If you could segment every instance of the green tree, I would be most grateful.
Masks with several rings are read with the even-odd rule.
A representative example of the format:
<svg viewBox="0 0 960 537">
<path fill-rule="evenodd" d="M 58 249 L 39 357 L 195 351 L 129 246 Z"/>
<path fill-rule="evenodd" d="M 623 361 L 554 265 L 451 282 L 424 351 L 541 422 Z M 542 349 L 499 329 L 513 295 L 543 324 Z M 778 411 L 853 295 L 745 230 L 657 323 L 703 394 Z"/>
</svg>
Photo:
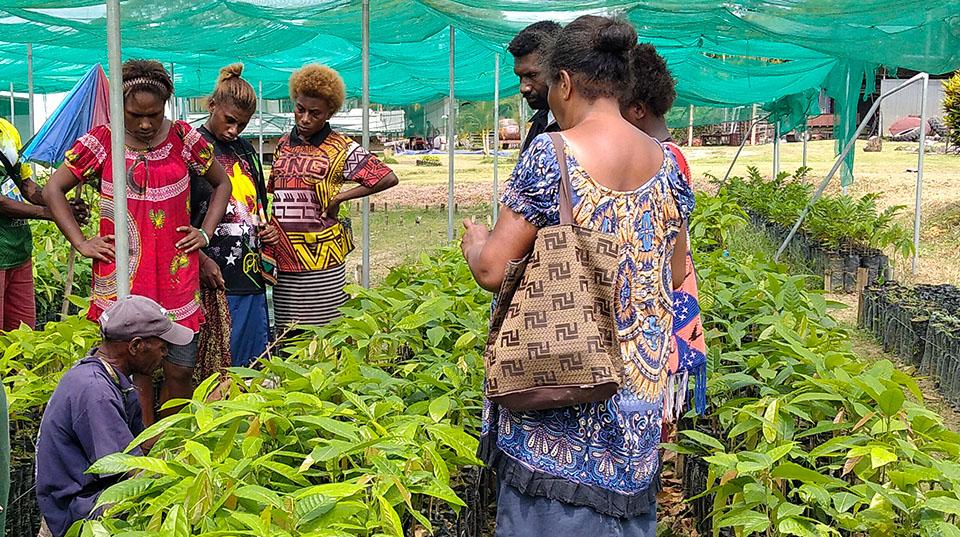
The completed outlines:
<svg viewBox="0 0 960 537">
<path fill-rule="evenodd" d="M 960 146 L 960 69 L 944 84 L 945 96 L 943 105 L 945 112 L 944 121 L 946 125 L 950 130 L 949 138 L 952 144 Z"/>
</svg>

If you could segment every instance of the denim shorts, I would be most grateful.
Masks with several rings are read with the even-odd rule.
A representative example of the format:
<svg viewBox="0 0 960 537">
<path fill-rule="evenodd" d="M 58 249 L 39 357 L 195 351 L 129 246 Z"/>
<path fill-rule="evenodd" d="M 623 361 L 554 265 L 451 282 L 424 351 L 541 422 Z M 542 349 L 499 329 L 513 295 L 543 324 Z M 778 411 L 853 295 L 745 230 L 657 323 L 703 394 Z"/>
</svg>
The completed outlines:
<svg viewBox="0 0 960 537">
<path fill-rule="evenodd" d="M 168 344 L 168 353 L 165 359 L 169 362 L 175 365 L 188 368 L 194 368 L 196 364 L 198 345 L 198 339 L 195 333 L 194 339 L 189 343 L 185 345 L 180 345 Z"/>
</svg>

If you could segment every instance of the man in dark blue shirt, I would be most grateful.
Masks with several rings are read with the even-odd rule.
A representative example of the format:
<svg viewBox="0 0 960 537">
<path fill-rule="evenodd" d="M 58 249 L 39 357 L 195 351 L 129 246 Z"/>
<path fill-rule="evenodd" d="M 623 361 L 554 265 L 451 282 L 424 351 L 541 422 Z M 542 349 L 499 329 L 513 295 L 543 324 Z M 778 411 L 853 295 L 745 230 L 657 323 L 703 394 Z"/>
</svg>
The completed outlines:
<svg viewBox="0 0 960 537">
<path fill-rule="evenodd" d="M 522 144 L 521 153 L 525 151 L 535 137 L 546 132 L 555 132 L 560 130 L 549 109 L 548 97 L 548 75 L 546 71 L 545 60 L 562 28 L 558 23 L 551 21 L 539 21 L 525 28 L 512 39 L 507 48 L 514 58 L 514 71 L 520 82 L 520 92 L 535 113 L 531 120 L 531 125 Z"/>
<path fill-rule="evenodd" d="M 129 377 L 135 373 L 151 375 L 159 366 L 167 351 L 167 344 L 185 345 L 193 339 L 193 331 L 172 322 L 160 305 L 150 299 L 139 296 L 129 296 L 119 300 L 102 314 L 99 320 L 103 339 L 102 345 L 94 349 L 61 379 L 43 414 L 37 448 L 37 499 L 45 522 L 54 537 L 62 537 L 74 522 L 92 516 L 99 494 L 121 479 L 123 475 L 101 476 L 84 473 L 94 462 L 109 454 L 127 451 L 129 445 L 144 429 L 138 395 Z M 128 451 L 135 456 L 142 453 L 141 446 L 135 446 Z"/>
</svg>

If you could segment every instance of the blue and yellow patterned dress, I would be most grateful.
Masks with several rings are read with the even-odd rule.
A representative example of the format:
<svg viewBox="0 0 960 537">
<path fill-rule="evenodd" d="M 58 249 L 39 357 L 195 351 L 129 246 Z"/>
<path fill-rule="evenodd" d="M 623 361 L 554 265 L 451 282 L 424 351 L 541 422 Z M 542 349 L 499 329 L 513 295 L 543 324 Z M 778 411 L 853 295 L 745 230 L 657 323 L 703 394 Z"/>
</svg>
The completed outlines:
<svg viewBox="0 0 960 537">
<path fill-rule="evenodd" d="M 574 505 L 587 506 L 603 514 L 622 518 L 642 515 L 654 508 L 659 476 L 659 450 L 673 313 L 671 260 L 677 235 L 693 208 L 694 197 L 671 152 L 664 148 L 664 161 L 657 175 L 632 192 L 613 191 L 595 182 L 567 149 L 566 159 L 573 187 L 574 219 L 578 225 L 616 235 L 620 248 L 615 315 L 624 364 L 625 386 L 609 401 L 545 411 L 513 412 L 488 402 L 485 406 L 480 455 L 502 480 L 530 496 L 543 496 Z M 560 170 L 557 153 L 548 135 L 540 135 L 524 152 L 500 201 L 539 228 L 558 224 Z"/>
</svg>

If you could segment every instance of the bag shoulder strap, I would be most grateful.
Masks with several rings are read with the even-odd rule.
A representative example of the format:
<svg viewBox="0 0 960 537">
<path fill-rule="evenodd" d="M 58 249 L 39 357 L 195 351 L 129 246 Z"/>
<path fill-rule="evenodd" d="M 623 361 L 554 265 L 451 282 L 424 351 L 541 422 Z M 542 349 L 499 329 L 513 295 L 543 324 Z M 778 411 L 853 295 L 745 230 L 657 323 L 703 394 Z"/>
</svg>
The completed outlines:
<svg viewBox="0 0 960 537">
<path fill-rule="evenodd" d="M 568 169 L 565 149 L 566 145 L 563 136 L 558 132 L 552 132 L 548 134 L 552 141 L 556 152 L 561 175 L 559 194 L 559 203 L 560 225 L 571 225 L 575 222 L 573 220 L 572 197 L 572 186 Z"/>
<path fill-rule="evenodd" d="M 0 164 L 2 164 L 8 176 L 18 188 L 22 189 L 22 179 L 18 163 L 11 163 L 4 153 L 0 150 Z"/>
</svg>

